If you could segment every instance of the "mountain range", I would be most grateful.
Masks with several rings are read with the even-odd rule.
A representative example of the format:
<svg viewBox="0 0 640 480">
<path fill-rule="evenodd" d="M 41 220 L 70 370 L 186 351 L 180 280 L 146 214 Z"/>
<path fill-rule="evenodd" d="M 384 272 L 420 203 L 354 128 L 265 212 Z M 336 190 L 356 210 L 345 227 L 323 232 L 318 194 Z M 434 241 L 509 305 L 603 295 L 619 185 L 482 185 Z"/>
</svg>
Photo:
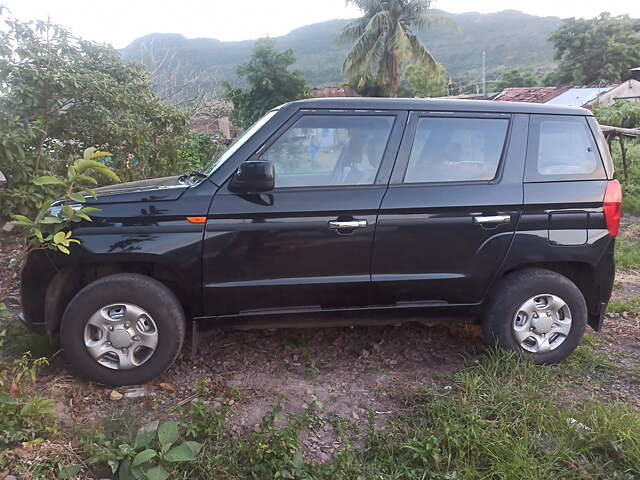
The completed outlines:
<svg viewBox="0 0 640 480">
<path fill-rule="evenodd" d="M 486 52 L 487 80 L 492 82 L 505 70 L 516 68 L 540 75 L 554 67 L 553 46 L 548 40 L 549 35 L 562 24 L 559 17 L 539 17 L 512 10 L 506 10 L 495 13 L 472 13 L 452 14 L 440 11 L 434 12 L 452 18 L 460 28 L 460 32 L 439 28 L 418 35 L 439 62 L 443 64 L 456 83 L 463 87 L 477 84 L 481 80 L 482 52 Z M 137 39 L 120 51 L 123 59 L 143 61 L 152 73 L 151 78 L 158 89 L 167 91 L 178 90 L 180 86 L 191 84 L 198 78 L 199 89 L 214 91 L 224 79 L 238 86 L 243 84 L 235 75 L 235 66 L 248 60 L 255 40 L 225 42 L 212 38 L 189 38 L 177 33 L 153 33 Z M 338 33 L 350 20 L 346 19 L 335 19 L 298 28 L 285 35 L 273 38 L 278 49 L 293 49 L 297 58 L 294 68 L 302 70 L 310 87 L 319 87 L 337 85 L 345 81 L 340 67 L 348 49 L 346 45 L 336 45 L 335 40 Z"/>
</svg>

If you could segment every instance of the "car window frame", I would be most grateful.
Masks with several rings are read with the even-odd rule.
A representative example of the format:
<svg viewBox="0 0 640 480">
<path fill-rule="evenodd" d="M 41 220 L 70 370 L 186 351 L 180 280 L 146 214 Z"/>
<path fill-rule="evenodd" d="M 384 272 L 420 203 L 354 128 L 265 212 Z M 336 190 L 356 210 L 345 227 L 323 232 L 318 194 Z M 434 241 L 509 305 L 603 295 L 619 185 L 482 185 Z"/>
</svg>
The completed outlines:
<svg viewBox="0 0 640 480">
<path fill-rule="evenodd" d="M 294 186 L 279 187 L 276 180 L 276 185 L 272 192 L 285 191 L 330 190 L 349 188 L 369 188 L 382 185 L 387 185 L 402 137 L 408 113 L 402 110 L 330 109 L 301 109 L 285 122 L 260 146 L 244 161 L 255 161 L 295 124 L 302 116 L 379 116 L 394 117 L 383 155 L 373 183 L 360 184 L 338 185 Z M 228 180 L 234 175 L 231 175 Z"/>
<path fill-rule="evenodd" d="M 513 115 L 509 113 L 457 112 L 427 111 L 413 111 L 410 115 L 399 155 L 391 177 L 390 184 L 410 187 L 415 186 L 448 186 L 471 185 L 487 185 L 499 183 L 502 177 L 511 139 L 513 127 Z M 488 180 L 463 180 L 420 182 L 404 182 L 416 137 L 420 120 L 425 118 L 493 119 L 508 120 L 507 129 L 503 146 L 494 177 Z"/>
<path fill-rule="evenodd" d="M 541 183 L 575 181 L 607 180 L 607 173 L 597 140 L 595 137 L 586 115 L 567 115 L 545 114 L 531 114 L 529 121 L 529 129 L 524 181 L 526 183 Z M 593 149 L 600 161 L 599 167 L 590 173 L 541 174 L 538 170 L 538 154 L 540 142 L 540 128 L 541 122 L 545 119 L 557 120 L 562 119 L 569 119 L 577 121 L 582 121 L 588 134 Z"/>
</svg>

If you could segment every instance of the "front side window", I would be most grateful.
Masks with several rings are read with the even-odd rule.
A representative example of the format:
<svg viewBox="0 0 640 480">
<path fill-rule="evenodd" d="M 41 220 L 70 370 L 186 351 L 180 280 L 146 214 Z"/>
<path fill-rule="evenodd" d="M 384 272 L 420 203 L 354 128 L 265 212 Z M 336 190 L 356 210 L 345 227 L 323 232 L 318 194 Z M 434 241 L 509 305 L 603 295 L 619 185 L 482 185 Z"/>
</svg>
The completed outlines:
<svg viewBox="0 0 640 480">
<path fill-rule="evenodd" d="M 301 117 L 260 156 L 260 160 L 268 160 L 274 164 L 276 173 L 276 187 L 332 186 L 341 185 L 360 185 L 373 184 L 383 157 L 395 117 L 391 116 L 357 115 L 307 115 Z"/>
<path fill-rule="evenodd" d="M 406 183 L 455 182 L 466 181 L 488 181 L 495 178 L 504 147 L 509 125 L 509 119 L 486 118 L 422 117 L 418 123 L 404 181 Z"/>
</svg>

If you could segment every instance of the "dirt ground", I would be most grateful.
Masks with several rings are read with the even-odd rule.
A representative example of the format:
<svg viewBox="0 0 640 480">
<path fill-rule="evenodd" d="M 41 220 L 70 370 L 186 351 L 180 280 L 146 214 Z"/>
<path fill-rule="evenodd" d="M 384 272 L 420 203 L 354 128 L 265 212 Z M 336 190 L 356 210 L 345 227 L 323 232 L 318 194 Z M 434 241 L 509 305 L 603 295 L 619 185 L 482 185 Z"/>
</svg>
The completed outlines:
<svg viewBox="0 0 640 480">
<path fill-rule="evenodd" d="M 334 413 L 347 418 L 356 425 L 367 425 L 371 411 L 378 423 L 403 410 L 410 393 L 427 386 L 439 389 L 449 389 L 453 373 L 476 360 L 484 349 L 477 326 L 425 326 L 407 323 L 401 326 L 237 331 L 217 331 L 203 339 L 197 356 L 191 355 L 188 337 L 186 347 L 172 368 L 158 379 L 144 387 L 112 389 L 89 383 L 75 377 L 59 351 L 55 353 L 37 381 L 38 394 L 55 398 L 57 418 L 70 427 L 102 422 L 105 417 L 124 407 L 146 411 L 149 419 L 171 416 L 175 407 L 197 400 L 212 403 L 222 396 L 232 406 L 230 424 L 233 431 L 239 434 L 254 429 L 264 414 L 273 407 L 279 395 L 284 395 L 285 408 L 297 413 L 311 406 L 326 417 Z M 607 319 L 605 330 L 598 337 L 610 356 L 626 368 L 624 374 L 617 375 L 601 394 L 611 399 L 624 401 L 640 407 L 640 379 L 638 373 L 640 323 L 634 314 Z M 20 304 L 17 281 L 11 281 L 11 274 L 16 268 L 13 260 L 19 251 L 14 235 L 0 233 L 0 275 L 11 284 L 3 299 L 12 314 L 8 322 L 16 322 Z M 307 457 L 324 462 L 341 444 L 334 430 L 326 426 L 310 433 L 304 440 Z M 640 282 L 634 272 L 619 278 L 618 285 L 624 295 L 639 295 Z"/>
</svg>

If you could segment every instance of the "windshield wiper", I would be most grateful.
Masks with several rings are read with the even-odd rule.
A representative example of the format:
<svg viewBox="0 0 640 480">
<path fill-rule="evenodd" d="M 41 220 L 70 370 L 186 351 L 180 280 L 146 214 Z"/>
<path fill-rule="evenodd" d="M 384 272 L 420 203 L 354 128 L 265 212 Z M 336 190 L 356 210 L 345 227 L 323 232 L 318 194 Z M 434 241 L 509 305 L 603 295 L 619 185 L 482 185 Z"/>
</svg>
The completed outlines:
<svg viewBox="0 0 640 480">
<path fill-rule="evenodd" d="M 199 169 L 197 169 L 185 174 L 181 175 L 178 179 L 181 182 L 193 177 L 205 178 L 209 178 L 208 177 L 204 172 Z"/>
</svg>

